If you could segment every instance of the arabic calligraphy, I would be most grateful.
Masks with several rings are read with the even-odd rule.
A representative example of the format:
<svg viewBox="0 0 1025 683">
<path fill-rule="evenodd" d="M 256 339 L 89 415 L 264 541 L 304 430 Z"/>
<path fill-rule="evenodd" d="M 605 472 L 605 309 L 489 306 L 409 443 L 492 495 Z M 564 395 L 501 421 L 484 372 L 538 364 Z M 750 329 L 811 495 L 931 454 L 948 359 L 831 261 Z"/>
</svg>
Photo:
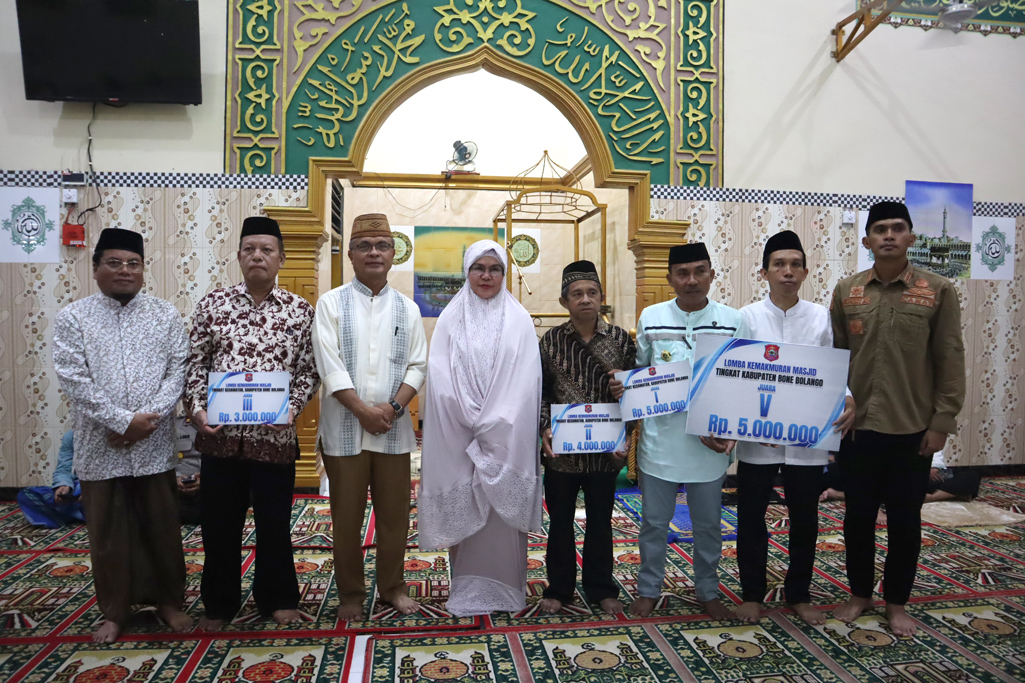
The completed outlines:
<svg viewBox="0 0 1025 683">
<path fill-rule="evenodd" d="M 999 0 L 980 9 L 977 15 L 968 23 L 978 25 L 993 21 L 1009 24 L 1025 25 L 1025 0 Z M 951 5 L 963 2 L 963 0 L 906 0 L 893 14 L 897 16 L 912 17 L 935 16 Z M 862 0 L 861 4 L 865 5 L 867 0 Z"/>
<path fill-rule="evenodd" d="M 397 64 L 414 65 L 421 63 L 420 57 L 413 54 L 425 39 L 426 35 L 417 32 L 407 4 L 402 2 L 401 8 L 379 13 L 372 22 L 370 17 L 366 18 L 353 40 L 346 38 L 326 49 L 338 52 L 326 52 L 327 65 L 318 61 L 308 74 L 297 93 L 297 120 L 289 127 L 297 133 L 295 140 L 307 147 L 313 147 L 318 141 L 330 150 L 344 146 L 345 142 L 340 130 L 343 123 L 354 121 L 373 93 L 385 79 L 393 77 Z"/>
<path fill-rule="evenodd" d="M 322 25 L 314 25 L 318 22 L 328 21 L 333 28 L 339 20 L 352 16 L 361 8 L 364 0 L 352 0 L 352 6 L 345 10 L 338 10 L 342 0 L 329 0 L 337 11 L 326 10 L 323 3 L 312 0 L 304 0 L 293 4 L 294 8 L 302 12 L 302 17 L 296 20 L 292 27 L 293 40 L 292 44 L 297 57 L 293 70 L 294 74 L 303 64 L 303 58 L 308 49 L 318 44 L 322 38 L 330 33 L 330 29 Z M 303 29 L 303 24 L 312 23 L 307 34 Z"/>
<path fill-rule="evenodd" d="M 585 26 L 579 36 L 566 28 L 567 17 L 555 26 L 562 39 L 547 39 L 542 49 L 541 62 L 566 78 L 583 92 L 599 117 L 605 117 L 610 144 L 626 159 L 656 165 L 663 163 L 666 147 L 662 139 L 670 130 L 657 96 L 643 93 L 646 83 L 644 77 L 628 59 L 623 59 L 623 50 L 596 31 L 593 40 L 587 36 L 591 27 Z"/>
</svg>

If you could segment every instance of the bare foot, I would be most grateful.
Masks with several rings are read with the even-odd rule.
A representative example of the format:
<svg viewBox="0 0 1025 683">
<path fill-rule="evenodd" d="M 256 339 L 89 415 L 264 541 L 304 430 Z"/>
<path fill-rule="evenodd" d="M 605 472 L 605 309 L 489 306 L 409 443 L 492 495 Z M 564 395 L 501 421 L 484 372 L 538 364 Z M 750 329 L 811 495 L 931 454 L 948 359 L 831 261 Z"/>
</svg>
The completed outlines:
<svg viewBox="0 0 1025 683">
<path fill-rule="evenodd" d="M 600 601 L 600 606 L 605 613 L 610 615 L 619 614 L 624 612 L 624 607 L 621 601 L 616 598 L 607 598 Z"/>
<path fill-rule="evenodd" d="M 278 625 L 289 625 L 300 622 L 302 618 L 298 610 L 292 609 L 273 610 L 271 617 Z"/>
<path fill-rule="evenodd" d="M 538 603 L 541 610 L 549 614 L 556 614 L 562 607 L 562 602 L 553 598 L 544 598 Z"/>
<path fill-rule="evenodd" d="M 877 514 L 876 525 L 879 526 L 886 526 L 888 522 L 887 517 L 887 513 L 881 509 Z"/>
<path fill-rule="evenodd" d="M 223 619 L 213 619 L 204 615 L 199 620 L 197 628 L 202 631 L 215 631 L 220 630 L 227 620 Z"/>
<path fill-rule="evenodd" d="M 159 606 L 157 611 L 160 617 L 167 622 L 174 632 L 183 633 L 192 629 L 194 620 L 181 610 L 176 607 L 170 606 Z"/>
<path fill-rule="evenodd" d="M 415 601 L 406 595 L 399 595 L 394 599 L 388 602 L 399 612 L 404 615 L 414 614 L 419 608 L 419 604 Z"/>
<path fill-rule="evenodd" d="M 820 494 L 819 501 L 824 502 L 834 500 L 845 500 L 845 495 L 843 491 L 839 491 L 832 488 L 828 488 Z"/>
<path fill-rule="evenodd" d="M 835 608 L 833 612 L 833 616 L 840 621 L 846 623 L 853 623 L 863 612 L 872 608 L 874 602 L 869 598 L 861 598 L 853 596 L 845 603 Z"/>
<path fill-rule="evenodd" d="M 109 620 L 106 620 L 93 635 L 91 640 L 95 643 L 112 643 L 116 641 L 120 633 L 121 626 Z"/>
<path fill-rule="evenodd" d="M 745 601 L 736 609 L 736 617 L 745 623 L 754 624 L 760 621 L 761 602 L 751 602 Z"/>
<path fill-rule="evenodd" d="M 355 603 L 351 604 L 344 604 L 339 606 L 337 612 L 337 617 L 339 621 L 352 621 L 361 620 L 363 615 L 361 603 Z"/>
<path fill-rule="evenodd" d="M 736 613 L 727 607 L 719 598 L 707 601 L 698 601 L 704 610 L 712 619 L 718 621 L 736 618 Z"/>
<path fill-rule="evenodd" d="M 656 598 L 642 597 L 637 598 L 630 604 L 629 611 L 630 615 L 637 617 L 648 617 L 652 612 L 657 602 Z"/>
<path fill-rule="evenodd" d="M 825 616 L 822 612 L 809 603 L 796 603 L 790 605 L 798 615 L 807 623 L 814 626 L 823 625 L 826 621 Z"/>
<path fill-rule="evenodd" d="M 913 636 L 917 631 L 917 627 L 912 617 L 907 613 L 904 605 L 886 604 L 885 611 L 885 615 L 889 625 L 890 630 L 896 635 L 901 636 Z"/>
</svg>

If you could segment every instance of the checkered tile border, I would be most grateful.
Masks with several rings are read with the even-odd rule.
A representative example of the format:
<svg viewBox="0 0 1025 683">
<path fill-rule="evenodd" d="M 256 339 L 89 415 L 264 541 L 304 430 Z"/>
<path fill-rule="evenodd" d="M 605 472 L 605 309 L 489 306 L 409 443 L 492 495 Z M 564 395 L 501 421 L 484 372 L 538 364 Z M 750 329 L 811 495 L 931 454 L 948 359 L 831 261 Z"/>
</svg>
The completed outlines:
<svg viewBox="0 0 1025 683">
<path fill-rule="evenodd" d="M 987 202 L 973 202 L 973 214 L 977 216 L 997 217 L 1002 216 L 1025 216 L 1025 203 L 1009 203 Z"/>
<path fill-rule="evenodd" d="M 0 186 L 37 187 L 58 187 L 60 174 L 55 171 L 0 171 Z"/>
<path fill-rule="evenodd" d="M 875 203 L 881 201 L 903 201 L 902 197 L 845 194 L 839 193 L 822 193 L 711 187 L 656 185 L 652 185 L 651 199 L 663 199 L 794 205 L 813 206 L 834 206 L 847 209 L 867 210 Z M 1025 203 L 974 202 L 973 214 L 978 216 L 1025 216 Z"/>
<path fill-rule="evenodd" d="M 102 187 L 176 187 L 199 188 L 256 189 L 282 189 L 298 191 L 306 190 L 308 182 L 306 175 L 264 175 L 197 173 L 153 173 L 101 172 L 96 174 L 96 182 Z M 0 186 L 47 187 L 57 187 L 60 183 L 60 171 L 0 171 Z"/>
</svg>

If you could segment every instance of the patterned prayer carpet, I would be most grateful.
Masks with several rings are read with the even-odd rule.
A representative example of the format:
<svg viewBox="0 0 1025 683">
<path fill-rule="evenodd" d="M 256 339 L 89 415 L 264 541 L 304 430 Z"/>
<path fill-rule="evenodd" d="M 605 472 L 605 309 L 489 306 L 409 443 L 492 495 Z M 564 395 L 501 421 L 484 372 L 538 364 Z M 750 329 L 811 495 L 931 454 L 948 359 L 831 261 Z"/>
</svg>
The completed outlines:
<svg viewBox="0 0 1025 683">
<path fill-rule="evenodd" d="M 27 525 L 14 503 L 0 503 L 0 681 L 163 682 L 347 681 L 350 675 L 360 680 L 405 683 L 436 681 L 789 681 L 1025 681 L 1025 524 L 954 527 L 923 525 L 923 544 L 910 611 L 921 627 L 915 638 L 897 638 L 888 631 L 880 607 L 850 625 L 831 620 L 821 627 L 810 627 L 785 608 L 782 586 L 787 564 L 788 519 L 785 505 L 770 506 L 767 615 L 757 626 L 707 620 L 693 597 L 688 541 L 670 543 L 663 593 L 650 619 L 606 615 L 585 600 L 579 585 L 576 601 L 550 616 L 537 607 L 546 582 L 547 512 L 542 531 L 529 537 L 527 608 L 521 612 L 458 619 L 445 610 L 450 578 L 447 552 L 421 552 L 416 545 L 415 506 L 406 557 L 406 578 L 422 608 L 412 615 L 403 615 L 368 596 L 363 621 L 337 623 L 329 503 L 321 497 L 296 496 L 291 524 L 303 622 L 285 628 L 258 616 L 250 594 L 257 542 L 250 517 L 240 561 L 244 598 L 240 614 L 219 633 L 172 634 L 151 609 L 139 610 L 114 645 L 93 645 L 88 639 L 102 619 L 95 605 L 86 531 L 76 526 L 51 531 Z M 812 596 L 825 608 L 847 599 L 842 530 L 843 502 L 820 505 L 820 531 Z M 627 602 L 636 594 L 638 502 L 628 491 L 618 500 L 614 516 L 614 576 Z M 204 560 L 201 529 L 182 527 L 188 574 L 186 609 L 196 618 L 203 613 L 199 592 Z M 1025 511 L 1025 478 L 986 479 L 980 500 L 1009 511 Z M 740 602 L 735 541 L 725 540 L 720 576 L 725 601 Z M 369 502 L 363 536 L 368 594 L 374 596 L 375 523 Z M 886 529 L 877 530 L 879 574 L 885 557 Z M 581 503 L 576 522 L 577 545 L 581 547 L 586 526 Z M 724 529 L 735 520 L 735 508 L 725 506 Z"/>
</svg>

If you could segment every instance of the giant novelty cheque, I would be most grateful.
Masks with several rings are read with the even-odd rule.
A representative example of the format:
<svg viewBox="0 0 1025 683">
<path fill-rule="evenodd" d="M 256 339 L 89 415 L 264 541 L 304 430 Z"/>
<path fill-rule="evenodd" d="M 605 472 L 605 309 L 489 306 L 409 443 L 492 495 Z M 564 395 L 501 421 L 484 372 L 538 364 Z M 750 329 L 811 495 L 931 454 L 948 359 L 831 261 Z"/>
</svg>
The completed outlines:
<svg viewBox="0 0 1025 683">
<path fill-rule="evenodd" d="M 687 410 L 687 399 L 690 385 L 691 367 L 687 360 L 673 363 L 669 363 L 623 371 L 615 374 L 615 378 L 623 383 L 624 393 L 620 400 L 620 406 L 624 420 L 633 420 L 666 415 Z"/>
<path fill-rule="evenodd" d="M 288 424 L 289 394 L 290 373 L 281 371 L 259 372 L 243 372 L 209 372 L 208 380 L 207 420 L 212 425 L 249 424 Z"/>
<path fill-rule="evenodd" d="M 849 361 L 849 350 L 723 337 L 718 335 L 697 335 L 689 402 L 687 433 L 700 436 L 714 435 L 719 438 L 752 441 L 761 443 L 832 450 L 839 450 L 841 436 L 832 425 L 844 411 Z"/>
<path fill-rule="evenodd" d="M 551 404 L 552 430 L 552 446 L 554 454 L 585 453 L 612 453 L 625 450 L 625 425 L 622 419 L 620 407 L 618 403 L 598 403 L 594 404 Z"/>
</svg>

